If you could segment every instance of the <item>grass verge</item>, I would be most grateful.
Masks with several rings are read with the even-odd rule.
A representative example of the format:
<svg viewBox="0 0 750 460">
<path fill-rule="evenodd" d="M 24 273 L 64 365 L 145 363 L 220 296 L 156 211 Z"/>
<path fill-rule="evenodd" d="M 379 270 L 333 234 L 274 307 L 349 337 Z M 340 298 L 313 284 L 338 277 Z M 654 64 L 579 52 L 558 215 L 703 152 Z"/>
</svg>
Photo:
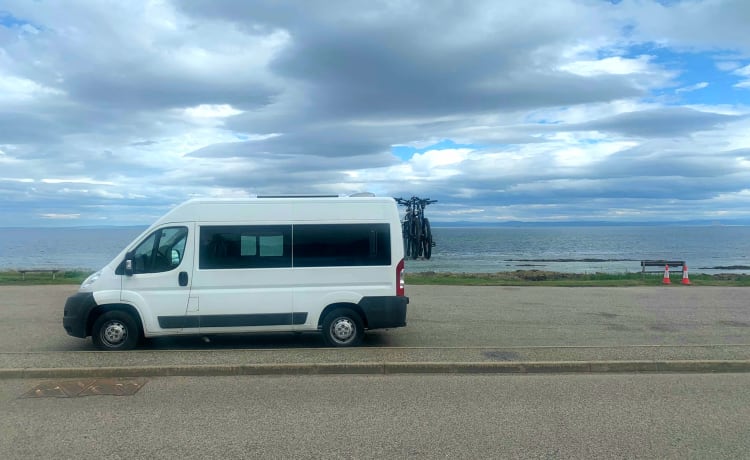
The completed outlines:
<svg viewBox="0 0 750 460">
<path fill-rule="evenodd" d="M 450 285 L 473 286 L 542 286 L 575 287 L 596 286 L 603 287 L 652 286 L 662 285 L 662 275 L 634 273 L 611 274 L 605 273 L 583 274 L 567 273 L 533 270 L 520 270 L 509 272 L 487 273 L 446 273 L 430 272 L 406 273 L 406 283 L 413 285 Z M 47 285 L 51 284 L 68 285 L 78 285 L 91 273 L 83 270 L 61 270 L 55 274 L 54 280 L 51 273 L 28 272 L 24 275 L 17 271 L 0 271 L 0 285 Z M 750 275 L 740 274 L 719 274 L 715 275 L 695 274 L 690 276 L 691 284 L 698 286 L 729 286 L 750 287 Z M 677 273 L 671 277 L 672 286 L 681 286 L 681 273 Z"/>
<path fill-rule="evenodd" d="M 24 274 L 18 271 L 11 270 L 9 271 L 0 271 L 0 286 L 5 285 L 42 285 L 57 284 L 61 285 L 72 284 L 81 284 L 91 272 L 80 270 L 61 270 L 54 274 L 54 279 L 52 273 L 48 272 L 36 272 L 30 271 Z"/>
<path fill-rule="evenodd" d="M 451 285 L 474 286 L 542 286 L 575 287 L 596 286 L 601 287 L 654 286 L 663 284 L 662 274 L 621 273 L 617 274 L 601 273 L 587 274 L 565 273 L 534 270 L 518 270 L 510 272 L 486 273 L 441 273 L 433 272 L 407 273 L 405 279 L 407 285 Z M 750 275 L 740 274 L 720 274 L 714 275 L 697 274 L 690 276 L 690 284 L 701 286 L 737 286 L 746 287 L 750 286 Z M 681 286 L 682 273 L 671 276 L 671 286 Z"/>
</svg>

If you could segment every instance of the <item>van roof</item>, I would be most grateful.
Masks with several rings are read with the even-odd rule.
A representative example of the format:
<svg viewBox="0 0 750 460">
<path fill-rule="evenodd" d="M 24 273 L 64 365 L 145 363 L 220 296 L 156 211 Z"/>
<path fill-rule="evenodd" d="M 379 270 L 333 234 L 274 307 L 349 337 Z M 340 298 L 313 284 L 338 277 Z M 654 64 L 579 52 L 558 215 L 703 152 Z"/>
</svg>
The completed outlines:
<svg viewBox="0 0 750 460">
<path fill-rule="evenodd" d="M 156 225 L 166 222 L 189 221 L 198 219 L 210 221 L 223 220 L 230 220 L 236 218 L 238 210 L 235 206 L 252 205 L 262 206 L 266 209 L 274 209 L 274 212 L 263 211 L 264 218 L 274 220 L 284 220 L 293 216 L 308 216 L 302 219 L 311 219 L 325 215 L 340 215 L 344 213 L 351 215 L 372 215 L 373 208 L 369 206 L 358 211 L 358 205 L 368 203 L 382 209 L 391 209 L 396 213 L 395 199 L 391 197 L 357 196 L 284 195 L 271 197 L 263 196 L 244 198 L 193 198 L 175 206 L 153 224 Z M 291 213 L 291 206 L 298 205 L 298 212 Z M 333 203 L 339 203 L 348 210 L 341 209 Z M 332 205 L 323 207 L 317 206 L 325 203 Z"/>
<path fill-rule="evenodd" d="M 325 201 L 334 201 L 338 200 L 347 201 L 357 200 L 376 201 L 395 201 L 394 197 L 379 197 L 372 194 L 356 194 L 352 195 L 261 195 L 248 197 L 234 198 L 192 198 L 176 205 L 177 207 L 188 204 L 194 204 L 198 203 L 205 204 L 227 204 L 234 203 L 239 204 L 263 202 L 282 201 L 298 201 L 302 200 Z"/>
</svg>

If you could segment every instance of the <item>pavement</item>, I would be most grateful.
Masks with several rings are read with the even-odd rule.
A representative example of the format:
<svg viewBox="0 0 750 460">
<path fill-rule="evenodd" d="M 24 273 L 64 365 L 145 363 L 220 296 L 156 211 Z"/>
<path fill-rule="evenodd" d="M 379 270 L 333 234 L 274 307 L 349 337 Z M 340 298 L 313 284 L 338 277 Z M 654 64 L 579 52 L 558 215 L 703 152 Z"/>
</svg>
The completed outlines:
<svg viewBox="0 0 750 460">
<path fill-rule="evenodd" d="M 707 345 L 701 346 L 556 347 L 487 348 L 483 347 L 448 348 L 306 349 L 219 350 L 163 351 L 101 352 L 90 351 L 64 352 L 0 353 L 0 378 L 50 378 L 192 376 L 334 374 L 485 373 L 621 373 L 644 372 L 750 372 L 750 345 Z"/>
<path fill-rule="evenodd" d="M 94 352 L 90 342 L 66 336 L 60 324 L 62 305 L 76 287 L 46 286 L 42 287 L 0 287 L 0 379 L 23 378 L 47 378 L 337 374 L 482 373 L 577 373 L 750 372 L 750 309 L 746 307 L 748 288 L 679 287 L 599 288 L 522 288 L 410 287 L 411 300 L 406 328 L 368 333 L 363 347 L 348 349 L 321 348 L 317 334 L 273 334 L 212 337 L 208 342 L 195 337 L 151 340 L 145 348 L 127 352 Z"/>
</svg>

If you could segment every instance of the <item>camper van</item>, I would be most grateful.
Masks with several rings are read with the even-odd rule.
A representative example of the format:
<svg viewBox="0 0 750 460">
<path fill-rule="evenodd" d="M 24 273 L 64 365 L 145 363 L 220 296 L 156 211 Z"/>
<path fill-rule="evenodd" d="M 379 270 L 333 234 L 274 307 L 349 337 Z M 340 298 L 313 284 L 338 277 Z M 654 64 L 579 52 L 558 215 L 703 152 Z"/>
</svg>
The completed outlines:
<svg viewBox="0 0 750 460">
<path fill-rule="evenodd" d="M 222 200 L 194 199 L 177 206 L 159 219 L 106 266 L 86 279 L 77 293 L 66 300 L 63 325 L 69 335 L 82 338 L 91 336 L 94 345 L 101 350 L 126 350 L 134 348 L 142 338 L 191 334 L 206 335 L 230 333 L 319 331 L 330 347 L 358 346 L 366 330 L 405 327 L 408 299 L 404 292 L 404 256 L 402 235 L 397 206 L 393 198 L 367 196 L 353 197 L 262 197 L 228 201 Z"/>
</svg>

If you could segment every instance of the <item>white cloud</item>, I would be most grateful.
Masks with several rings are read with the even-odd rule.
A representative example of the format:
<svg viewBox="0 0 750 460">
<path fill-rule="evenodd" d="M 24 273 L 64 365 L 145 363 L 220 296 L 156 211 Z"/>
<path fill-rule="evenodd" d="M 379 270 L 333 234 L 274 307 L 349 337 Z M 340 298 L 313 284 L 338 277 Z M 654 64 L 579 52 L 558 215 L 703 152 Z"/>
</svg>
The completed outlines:
<svg viewBox="0 0 750 460">
<path fill-rule="evenodd" d="M 184 109 L 185 114 L 190 117 L 199 118 L 225 118 L 243 113 L 243 111 L 236 109 L 229 104 L 202 104 L 197 106 Z"/>
<path fill-rule="evenodd" d="M 80 218 L 82 214 L 74 213 L 69 214 L 49 213 L 45 213 L 40 216 L 45 219 L 58 220 L 75 220 Z"/>
<path fill-rule="evenodd" d="M 734 71 L 742 66 L 741 62 L 735 61 L 717 61 L 716 63 L 716 67 L 720 70 L 728 72 Z"/>
<path fill-rule="evenodd" d="M 109 186 L 116 185 L 112 182 L 94 180 L 89 178 L 66 179 L 52 178 L 43 178 L 40 182 L 47 184 L 72 184 L 95 185 L 104 185 Z"/>
<path fill-rule="evenodd" d="M 626 75 L 648 73 L 653 73 L 655 70 L 652 65 L 652 56 L 642 55 L 636 58 L 624 58 L 619 56 L 609 57 L 597 60 L 588 60 L 571 62 L 560 66 L 560 70 L 587 77 L 603 75 Z"/>
<path fill-rule="evenodd" d="M 750 88 L 750 65 L 748 65 L 737 69 L 732 72 L 733 74 L 744 78 L 745 79 L 735 84 L 734 87 L 739 88 Z"/>
<path fill-rule="evenodd" d="M 679 88 L 674 91 L 677 93 L 681 93 L 697 91 L 698 90 L 703 89 L 709 86 L 709 82 L 700 82 L 693 85 L 688 86 Z"/>
<path fill-rule="evenodd" d="M 471 209 L 466 209 L 454 210 L 448 211 L 446 214 L 454 216 L 459 216 L 475 214 L 481 214 L 485 212 L 485 209 L 481 209 L 469 208 Z"/>
<path fill-rule="evenodd" d="M 164 0 L 143 3 L 86 1 L 64 4 L 5 0 L 3 11 L 25 22 L 19 27 L 0 27 L 0 159 L 4 202 L 24 202 L 24 209 L 8 219 L 33 223 L 40 215 L 79 216 L 82 224 L 117 207 L 119 216 L 137 223 L 190 196 L 244 196 L 284 192 L 331 193 L 372 190 L 382 194 L 417 194 L 439 198 L 438 215 L 488 221 L 499 219 L 661 218 L 650 204 L 650 194 L 666 195 L 674 204 L 673 213 L 691 217 L 709 215 L 714 196 L 733 196 L 748 183 L 749 107 L 724 80 L 715 80 L 683 64 L 693 55 L 713 61 L 718 69 L 739 80 L 734 88 L 750 88 L 750 36 L 746 32 L 747 2 L 732 0 L 695 0 L 687 2 L 559 0 L 543 7 L 528 1 L 426 2 L 318 2 L 314 7 L 275 2 L 180 2 Z M 410 146 L 423 150 L 444 140 L 474 148 L 431 149 L 403 161 L 389 153 L 392 146 Z"/>
<path fill-rule="evenodd" d="M 65 94 L 61 90 L 46 86 L 29 79 L 8 75 L 4 75 L 0 74 L 0 103 L 8 104 L 31 101 L 38 98 L 50 96 L 59 96 Z"/>
</svg>

